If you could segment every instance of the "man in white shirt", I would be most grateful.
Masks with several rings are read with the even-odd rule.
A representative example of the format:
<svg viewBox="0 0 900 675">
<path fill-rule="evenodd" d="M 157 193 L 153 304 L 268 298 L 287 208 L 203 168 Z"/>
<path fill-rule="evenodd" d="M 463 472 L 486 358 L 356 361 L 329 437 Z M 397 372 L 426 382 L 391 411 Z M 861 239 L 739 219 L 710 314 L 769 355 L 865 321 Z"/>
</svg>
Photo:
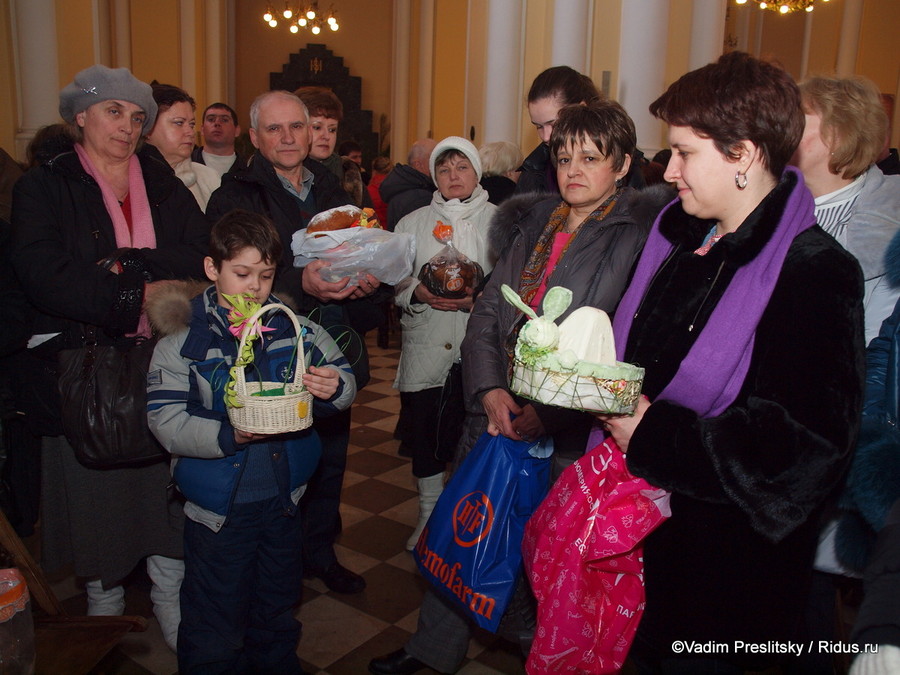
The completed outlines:
<svg viewBox="0 0 900 675">
<path fill-rule="evenodd" d="M 224 103 L 216 102 L 208 106 L 203 113 L 202 122 L 202 132 L 205 145 L 195 148 L 192 154 L 192 161 L 204 164 L 215 170 L 220 176 L 230 171 L 246 167 L 246 160 L 236 153 L 235 146 L 235 141 L 241 132 L 236 113 L 231 107 Z"/>
</svg>

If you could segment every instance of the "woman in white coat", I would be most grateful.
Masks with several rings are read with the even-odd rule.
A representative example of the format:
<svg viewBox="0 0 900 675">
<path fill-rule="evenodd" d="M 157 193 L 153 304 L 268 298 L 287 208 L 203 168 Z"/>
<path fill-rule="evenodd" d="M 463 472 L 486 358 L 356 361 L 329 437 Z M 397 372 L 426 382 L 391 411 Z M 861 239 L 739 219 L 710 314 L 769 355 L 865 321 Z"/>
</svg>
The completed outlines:
<svg viewBox="0 0 900 675">
<path fill-rule="evenodd" d="M 455 299 L 435 296 L 415 277 L 410 277 L 397 284 L 395 301 L 402 311 L 402 350 L 394 386 L 400 390 L 401 408 L 397 433 L 402 449 L 412 455 L 412 468 L 419 494 L 419 520 L 406 548 L 412 550 L 442 490 L 445 461 L 438 457 L 436 427 L 442 388 L 452 365 L 457 360 L 473 301 L 474 288 L 467 288 L 464 298 Z M 414 211 L 399 222 L 395 231 L 414 234 L 416 238 L 415 274 L 445 245 L 434 236 L 434 229 L 439 221 L 452 227 L 452 245 L 471 260 L 478 263 L 486 275 L 491 271 L 493 260 L 488 251 L 488 225 L 496 207 L 488 201 L 488 193 L 478 184 L 483 174 L 478 152 L 472 143 L 460 137 L 451 136 L 438 143 L 430 157 L 431 175 L 438 187 L 430 205 Z"/>
</svg>

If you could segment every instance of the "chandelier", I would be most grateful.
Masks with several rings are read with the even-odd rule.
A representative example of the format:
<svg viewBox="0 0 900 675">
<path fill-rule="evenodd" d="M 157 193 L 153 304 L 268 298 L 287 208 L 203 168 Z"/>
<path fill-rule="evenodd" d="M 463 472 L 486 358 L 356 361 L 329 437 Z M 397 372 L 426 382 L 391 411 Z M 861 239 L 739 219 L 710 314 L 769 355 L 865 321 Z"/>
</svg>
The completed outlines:
<svg viewBox="0 0 900 675">
<path fill-rule="evenodd" d="M 784 14 L 802 10 L 809 12 L 813 11 L 816 0 L 751 0 L 761 9 L 767 9 Z M 746 4 L 749 0 L 735 0 L 736 4 L 742 5 Z M 827 2 L 830 0 L 819 0 L 819 2 Z"/>
<path fill-rule="evenodd" d="M 300 28 L 305 28 L 317 36 L 326 25 L 332 31 L 337 31 L 340 27 L 337 18 L 337 14 L 332 5 L 326 13 L 319 11 L 318 1 L 314 0 L 310 3 L 302 5 L 288 1 L 284 2 L 284 9 L 280 14 L 276 14 L 271 3 L 267 5 L 263 20 L 272 28 L 277 28 L 280 19 L 284 20 L 288 26 L 291 33 L 297 34 Z"/>
</svg>

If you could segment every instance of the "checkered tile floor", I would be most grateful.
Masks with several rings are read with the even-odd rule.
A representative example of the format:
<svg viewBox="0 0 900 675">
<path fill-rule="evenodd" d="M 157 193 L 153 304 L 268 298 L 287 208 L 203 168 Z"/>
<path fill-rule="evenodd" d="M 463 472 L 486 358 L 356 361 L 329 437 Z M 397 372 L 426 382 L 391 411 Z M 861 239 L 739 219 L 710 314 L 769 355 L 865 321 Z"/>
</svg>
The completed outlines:
<svg viewBox="0 0 900 675">
<path fill-rule="evenodd" d="M 298 653 L 307 672 L 323 675 L 359 675 L 367 672 L 368 660 L 398 649 L 415 629 L 419 605 L 425 585 L 404 545 L 417 519 L 417 497 L 408 459 L 397 455 L 398 442 L 392 439 L 399 409 L 399 393 L 391 387 L 399 355 L 399 336 L 392 335 L 388 350 L 377 347 L 373 331 L 369 340 L 372 381 L 358 396 L 353 408 L 351 438 L 341 506 L 343 531 L 338 540 L 337 552 L 342 564 L 366 577 L 367 589 L 359 595 L 341 595 L 329 591 L 320 580 L 307 580 L 299 615 L 304 627 Z M 148 599 L 149 581 L 140 577 L 127 588 L 127 611 L 149 617 L 151 626 L 145 634 L 132 634 L 105 660 L 98 672 L 123 675 L 150 673 L 169 675 L 177 671 L 175 656 L 164 645 Z M 525 672 L 517 647 L 482 632 L 471 642 L 468 658 L 460 672 L 464 675 L 512 674 Z M 71 579 L 61 579 L 56 590 L 72 613 L 84 613 L 85 601 L 83 591 L 74 586 Z"/>
</svg>

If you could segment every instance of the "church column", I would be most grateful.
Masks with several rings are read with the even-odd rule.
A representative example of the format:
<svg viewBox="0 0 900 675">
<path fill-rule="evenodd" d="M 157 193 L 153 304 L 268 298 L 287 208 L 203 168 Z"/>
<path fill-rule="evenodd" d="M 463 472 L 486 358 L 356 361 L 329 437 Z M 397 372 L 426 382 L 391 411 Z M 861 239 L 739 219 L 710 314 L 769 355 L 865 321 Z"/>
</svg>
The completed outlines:
<svg viewBox="0 0 900 675">
<path fill-rule="evenodd" d="M 109 65 L 112 63 L 111 45 L 111 20 L 109 2 L 108 0 L 93 0 L 92 5 L 92 20 L 94 32 L 94 62 Z"/>
<path fill-rule="evenodd" d="M 801 80 L 807 77 L 809 65 L 809 57 L 812 37 L 813 23 L 813 19 L 815 12 L 807 12 L 805 18 L 801 57 L 800 74 Z"/>
<path fill-rule="evenodd" d="M 485 84 L 483 142 L 506 141 L 516 143 L 519 136 L 518 122 L 521 116 L 522 42 L 523 3 L 518 0 L 489 0 L 488 13 L 487 59 Z"/>
<path fill-rule="evenodd" d="M 622 9 L 619 63 L 618 100 L 634 120 L 639 148 L 649 157 L 659 150 L 662 136 L 661 123 L 648 112 L 649 105 L 664 91 L 669 7 L 667 3 L 630 0 L 622 3 Z"/>
<path fill-rule="evenodd" d="M 723 51 L 726 13 L 726 0 L 693 0 L 692 7 L 691 41 L 689 55 L 688 70 L 694 70 L 717 60 Z"/>
<path fill-rule="evenodd" d="M 59 81 L 58 55 L 56 41 L 56 13 L 54 0 L 12 0 L 13 28 L 16 38 L 16 73 L 18 82 L 19 122 L 15 142 L 16 157 L 25 158 L 25 149 L 39 128 L 59 121 L 58 107 L 60 86 Z"/>
<path fill-rule="evenodd" d="M 181 87 L 192 96 L 197 96 L 197 75 L 195 46 L 196 24 L 195 0 L 180 0 L 180 17 Z"/>
<path fill-rule="evenodd" d="M 391 117 L 390 121 L 391 135 L 390 145 L 392 159 L 395 163 L 406 162 L 408 150 L 409 102 L 409 48 L 411 33 L 411 0 L 394 0 L 393 9 L 392 86 Z"/>
<path fill-rule="evenodd" d="M 204 78 L 206 101 L 198 103 L 198 115 L 202 113 L 203 108 L 213 102 L 221 101 L 233 106 L 233 102 L 228 101 L 223 73 L 223 67 L 226 63 L 227 58 L 224 46 L 225 40 L 223 9 L 219 2 L 205 2 L 205 52 L 204 59 L 205 67 Z"/>
<path fill-rule="evenodd" d="M 588 0 L 554 0 L 554 8 L 552 42 L 552 65 L 567 65 L 583 73 L 589 73 L 589 61 L 592 20 L 592 3 Z"/>
<path fill-rule="evenodd" d="M 131 68 L 131 52 L 130 13 L 129 0 L 114 0 L 113 10 L 114 16 L 115 67 L 120 67 Z"/>
<path fill-rule="evenodd" d="M 741 11 L 737 11 L 736 16 L 736 21 L 737 43 L 736 47 L 738 51 L 750 52 L 750 21 L 751 13 L 742 7 Z"/>
<path fill-rule="evenodd" d="M 764 30 L 765 20 L 767 12 L 761 11 L 757 14 L 756 29 L 754 36 L 753 48 L 750 53 L 755 57 L 759 58 L 762 52 L 762 39 Z"/>
<path fill-rule="evenodd" d="M 430 135 L 432 128 L 432 99 L 434 47 L 433 49 L 435 6 L 434 0 L 422 0 L 420 6 L 419 49 L 419 68 L 417 110 L 416 131 L 416 140 Z"/>
<path fill-rule="evenodd" d="M 863 9 L 863 0 L 844 0 L 841 28 L 836 63 L 836 75 L 840 77 L 847 77 L 855 74 L 858 51 Z"/>
</svg>

